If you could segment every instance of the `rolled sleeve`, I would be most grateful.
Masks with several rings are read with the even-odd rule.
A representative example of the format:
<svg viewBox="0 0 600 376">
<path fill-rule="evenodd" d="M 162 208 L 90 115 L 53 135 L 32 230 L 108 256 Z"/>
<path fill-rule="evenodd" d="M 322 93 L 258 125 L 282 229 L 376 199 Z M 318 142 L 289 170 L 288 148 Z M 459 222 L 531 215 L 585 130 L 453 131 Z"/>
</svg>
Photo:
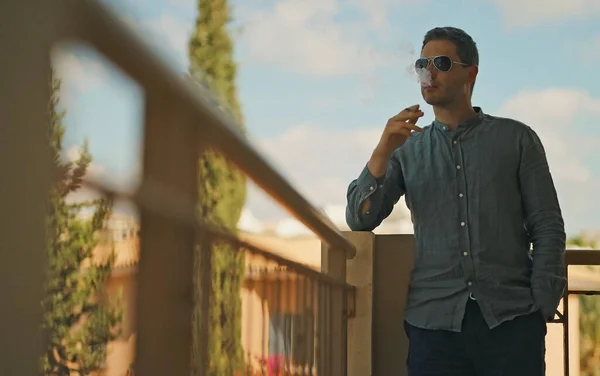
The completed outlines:
<svg viewBox="0 0 600 376">
<path fill-rule="evenodd" d="M 401 168 L 397 158 L 394 153 L 388 163 L 388 167 L 385 175 L 379 178 L 375 178 L 365 166 L 357 179 L 351 182 L 348 188 L 347 194 L 346 221 L 351 230 L 356 231 L 372 231 L 390 214 L 394 206 L 405 191 Z M 370 200 L 370 207 L 368 212 L 361 214 L 361 208 L 366 200 Z"/>
<path fill-rule="evenodd" d="M 533 260 L 533 269 L 531 279 L 532 294 L 536 305 L 547 318 L 553 317 L 561 299 L 566 285 L 565 270 L 565 260 L 566 236 L 563 219 L 557 195 L 543 146 L 538 136 L 533 130 L 529 129 L 528 134 L 523 139 L 521 164 L 519 174 L 526 226 L 533 246 L 532 256 Z"/>
</svg>

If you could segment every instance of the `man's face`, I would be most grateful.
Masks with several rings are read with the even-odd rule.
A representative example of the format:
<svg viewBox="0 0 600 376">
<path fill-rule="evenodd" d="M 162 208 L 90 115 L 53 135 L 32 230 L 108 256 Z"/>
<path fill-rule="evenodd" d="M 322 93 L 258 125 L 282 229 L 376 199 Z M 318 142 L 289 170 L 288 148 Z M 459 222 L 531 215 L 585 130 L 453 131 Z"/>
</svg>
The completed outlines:
<svg viewBox="0 0 600 376">
<path fill-rule="evenodd" d="M 431 86 L 421 86 L 421 90 L 423 98 L 427 103 L 433 106 L 446 106 L 465 96 L 468 91 L 473 80 L 469 78 L 471 70 L 464 66 L 454 63 L 449 71 L 445 72 L 440 71 L 434 67 L 432 61 L 427 68 L 431 74 Z M 430 58 L 438 56 L 446 56 L 450 57 L 452 61 L 461 62 L 456 50 L 456 46 L 453 42 L 445 40 L 434 40 L 427 43 L 424 47 L 421 53 L 421 57 Z"/>
</svg>

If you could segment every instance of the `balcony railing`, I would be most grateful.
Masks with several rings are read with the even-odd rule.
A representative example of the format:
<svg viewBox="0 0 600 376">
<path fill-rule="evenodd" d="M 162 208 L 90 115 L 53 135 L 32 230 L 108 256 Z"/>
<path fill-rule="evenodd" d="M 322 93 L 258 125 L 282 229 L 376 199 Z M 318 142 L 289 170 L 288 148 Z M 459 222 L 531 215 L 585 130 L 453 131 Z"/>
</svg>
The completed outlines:
<svg viewBox="0 0 600 376">
<path fill-rule="evenodd" d="M 184 83 L 183 78 L 171 70 L 107 8 L 93 0 L 5 0 L 0 5 L 0 44 L 3 51 L 0 60 L 0 173 L 2 177 L 0 204 L 2 215 L 0 219 L 0 296 L 3 302 L 0 312 L 0 375 L 33 375 L 39 372 L 39 359 L 43 346 L 40 329 L 44 269 L 46 204 L 53 178 L 47 143 L 47 123 L 49 96 L 50 50 L 56 43 L 73 40 L 88 44 L 139 84 L 145 92 L 145 109 L 143 175 L 139 189 L 132 195 L 112 191 L 99 182 L 87 183 L 104 194 L 134 201 L 139 207 L 141 229 L 136 318 L 137 334 L 135 373 L 141 375 L 189 375 L 191 370 L 193 277 L 193 265 L 196 260 L 202 269 L 200 288 L 202 310 L 199 328 L 201 343 L 194 365 L 200 374 L 206 374 L 212 360 L 209 356 L 210 299 L 215 290 L 224 287 L 212 285 L 213 243 L 228 243 L 232 252 L 243 254 L 248 266 L 245 290 L 262 294 L 271 305 L 268 310 L 299 339 L 295 342 L 273 345 L 280 354 L 272 362 L 283 370 L 275 374 L 341 375 L 346 373 L 346 332 L 347 302 L 354 289 L 345 282 L 345 260 L 354 257 L 355 248 L 318 209 L 313 206 L 256 151 L 235 128 L 231 118 L 214 105 L 214 99 Z M 198 158 L 204 148 L 217 149 L 269 195 L 309 228 L 328 246 L 322 255 L 322 270 L 318 271 L 284 259 L 206 225 L 196 214 Z M 267 350 L 262 345 L 255 354 L 250 354 L 250 366 L 260 367 Z M 264 343 L 267 329 L 248 341 Z M 289 315 L 292 309 L 305 313 L 300 319 Z M 200 248 L 199 261 L 194 258 L 195 246 Z M 267 289 L 263 276 L 274 280 Z"/>
</svg>

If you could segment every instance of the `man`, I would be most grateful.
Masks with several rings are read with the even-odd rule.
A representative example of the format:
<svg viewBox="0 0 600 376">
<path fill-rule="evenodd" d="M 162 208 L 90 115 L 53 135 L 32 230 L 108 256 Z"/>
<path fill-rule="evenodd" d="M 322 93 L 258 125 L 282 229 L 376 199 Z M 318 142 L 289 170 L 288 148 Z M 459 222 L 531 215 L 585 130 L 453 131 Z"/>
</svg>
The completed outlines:
<svg viewBox="0 0 600 376">
<path fill-rule="evenodd" d="M 444 27 L 430 30 L 425 36 L 420 57 L 414 67 L 426 70 L 430 77 L 421 87 L 422 98 L 433 107 L 435 118 L 432 124 L 421 128 L 415 124 L 423 114 L 418 104 L 408 108 L 388 120 L 379 142 L 359 177 L 350 184 L 347 196 L 346 222 L 354 231 L 372 231 L 390 214 L 396 202 L 404 195 L 413 220 L 416 245 L 415 263 L 411 278 L 405 317 L 405 329 L 410 342 L 407 365 L 410 376 L 538 376 L 545 375 L 545 338 L 547 321 L 553 317 L 565 287 L 564 256 L 566 238 L 561 211 L 541 140 L 532 129 L 518 121 L 484 114 L 480 107 L 472 107 L 471 96 L 478 72 L 478 50 L 472 38 L 459 28 Z"/>
</svg>

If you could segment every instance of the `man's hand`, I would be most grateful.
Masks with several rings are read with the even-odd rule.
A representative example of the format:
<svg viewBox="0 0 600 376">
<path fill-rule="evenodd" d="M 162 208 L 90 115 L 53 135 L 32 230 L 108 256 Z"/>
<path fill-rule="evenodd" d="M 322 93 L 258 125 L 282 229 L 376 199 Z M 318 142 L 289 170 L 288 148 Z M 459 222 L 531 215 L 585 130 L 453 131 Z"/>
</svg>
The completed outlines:
<svg viewBox="0 0 600 376">
<path fill-rule="evenodd" d="M 386 171 L 389 158 L 395 149 L 403 145 L 408 138 L 412 136 L 412 132 L 422 132 L 422 128 L 418 127 L 415 122 L 425 114 L 419 109 L 419 105 L 415 105 L 405 109 L 395 116 L 389 119 L 378 144 L 372 154 L 371 158 L 368 163 L 368 169 L 374 177 L 380 177 L 384 175 Z"/>
</svg>

